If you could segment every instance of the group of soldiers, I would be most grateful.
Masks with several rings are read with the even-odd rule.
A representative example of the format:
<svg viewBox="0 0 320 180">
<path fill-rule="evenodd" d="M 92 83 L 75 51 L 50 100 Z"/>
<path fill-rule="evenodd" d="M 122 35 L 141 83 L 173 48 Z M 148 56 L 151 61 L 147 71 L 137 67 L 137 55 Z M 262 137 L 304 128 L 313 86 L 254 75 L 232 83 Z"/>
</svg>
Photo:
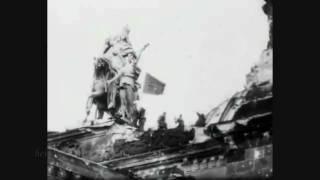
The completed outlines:
<svg viewBox="0 0 320 180">
<path fill-rule="evenodd" d="M 141 71 L 137 65 L 140 59 L 142 53 L 149 45 L 148 43 L 138 51 L 134 50 L 129 39 L 129 35 L 130 31 L 127 25 L 120 34 L 107 39 L 101 56 L 94 58 L 94 77 L 91 94 L 89 95 L 86 107 L 86 112 L 87 116 L 85 120 L 86 123 L 88 117 L 92 110 L 93 105 L 96 105 L 95 119 L 102 119 L 105 113 L 109 114 L 113 117 L 126 123 L 137 126 L 143 126 L 145 119 L 144 117 L 145 109 L 142 108 L 138 109 L 135 102 L 139 97 L 137 92 L 140 86 L 137 81 Z"/>
<path fill-rule="evenodd" d="M 158 122 L 158 130 L 166 130 L 168 129 L 166 121 L 166 112 L 165 112 L 159 117 Z M 179 125 L 175 128 L 177 129 L 184 130 L 184 121 L 181 114 L 180 114 L 178 118 L 175 118 L 175 123 L 176 123 Z"/>
<path fill-rule="evenodd" d="M 168 129 L 166 121 L 166 112 L 162 112 L 164 113 L 159 117 L 158 122 L 158 130 L 166 130 Z M 204 114 L 197 112 L 198 120 L 195 122 L 194 126 L 197 127 L 204 127 L 205 125 L 206 118 Z M 176 128 L 176 129 L 183 130 L 184 130 L 185 124 L 184 126 L 184 121 L 182 117 L 182 114 L 180 114 L 178 118 L 175 118 L 175 123 L 178 124 Z"/>
</svg>

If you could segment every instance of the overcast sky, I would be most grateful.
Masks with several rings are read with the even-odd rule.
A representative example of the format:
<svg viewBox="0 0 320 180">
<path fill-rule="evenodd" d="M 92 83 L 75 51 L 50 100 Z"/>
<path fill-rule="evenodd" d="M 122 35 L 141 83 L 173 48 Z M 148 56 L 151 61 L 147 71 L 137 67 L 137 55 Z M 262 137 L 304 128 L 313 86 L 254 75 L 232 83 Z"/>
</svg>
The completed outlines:
<svg viewBox="0 0 320 180">
<path fill-rule="evenodd" d="M 138 81 L 143 84 L 145 72 L 149 73 L 166 83 L 165 93 L 160 96 L 141 94 L 140 104 L 147 109 L 147 120 L 146 127 L 156 127 L 157 117 L 166 110 L 169 127 L 175 126 L 173 118 L 182 113 L 186 124 L 194 123 L 197 117 L 196 112 L 206 113 L 224 100 L 243 88 L 245 81 L 245 77 L 253 63 L 258 61 L 262 50 L 267 46 L 268 31 L 267 16 L 262 13 L 263 0 L 132 0 L 48 0 L 48 130 L 60 131 L 78 126 L 85 116 L 85 104 L 91 89 L 93 69 L 93 57 L 100 54 L 105 40 L 108 36 L 119 33 L 126 23 L 131 29 L 130 38 L 135 49 L 140 49 L 146 42 L 151 44 L 142 56 L 139 65 L 143 71 Z"/>
</svg>

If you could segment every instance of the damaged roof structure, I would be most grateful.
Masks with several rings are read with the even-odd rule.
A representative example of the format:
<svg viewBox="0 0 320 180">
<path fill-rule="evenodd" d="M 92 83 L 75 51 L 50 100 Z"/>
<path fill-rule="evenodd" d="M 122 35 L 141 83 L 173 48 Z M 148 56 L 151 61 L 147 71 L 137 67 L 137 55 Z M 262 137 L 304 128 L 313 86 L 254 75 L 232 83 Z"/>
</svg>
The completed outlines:
<svg viewBox="0 0 320 180">
<path fill-rule="evenodd" d="M 111 76 L 104 81 L 110 87 L 104 87 L 107 101 L 103 102 L 100 108 L 108 113 L 112 122 L 97 123 L 86 121 L 82 127 L 62 132 L 48 132 L 48 160 L 47 164 L 48 174 L 48 179 L 145 179 L 183 179 L 226 178 L 242 178 L 255 177 L 268 179 L 272 177 L 273 172 L 272 157 L 273 148 L 272 141 L 272 124 L 273 116 L 272 111 L 273 97 L 272 88 L 273 84 L 272 7 L 271 1 L 267 0 L 263 8 L 268 17 L 270 25 L 270 39 L 266 49 L 262 53 L 259 61 L 255 64 L 247 75 L 246 87 L 224 101 L 205 115 L 205 123 L 186 129 L 177 128 L 142 131 L 138 126 L 144 123 L 132 113 L 128 112 L 123 113 L 121 107 L 117 93 L 112 91 L 114 82 L 108 82 L 120 71 L 127 56 L 131 51 L 135 59 L 140 56 L 139 52 L 134 51 L 128 39 L 129 28 L 125 28 L 123 33 L 118 36 L 108 40 L 105 51 L 111 53 L 101 58 L 97 58 L 95 62 L 96 71 L 107 67 L 110 71 L 100 77 Z M 162 92 L 165 84 L 161 84 Z M 157 94 L 161 93 L 157 88 Z"/>
</svg>

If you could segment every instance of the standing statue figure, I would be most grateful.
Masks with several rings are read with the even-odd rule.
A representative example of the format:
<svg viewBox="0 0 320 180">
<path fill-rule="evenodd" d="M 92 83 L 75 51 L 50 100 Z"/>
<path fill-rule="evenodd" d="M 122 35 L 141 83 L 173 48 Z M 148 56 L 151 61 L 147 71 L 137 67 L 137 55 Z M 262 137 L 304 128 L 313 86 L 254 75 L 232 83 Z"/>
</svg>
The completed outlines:
<svg viewBox="0 0 320 180">
<path fill-rule="evenodd" d="M 119 57 L 119 52 L 122 57 L 123 55 L 123 51 L 127 49 L 131 49 L 132 51 L 132 45 L 129 39 L 129 35 L 130 31 L 128 26 L 125 26 L 120 34 L 113 37 L 110 37 L 106 40 L 105 45 L 103 49 L 102 57 L 106 60 L 110 61 L 113 68 L 114 68 L 117 70 L 121 69 L 125 64 L 124 60 L 120 58 Z"/>
<path fill-rule="evenodd" d="M 140 50 L 136 52 L 132 47 L 129 37 L 130 30 L 126 25 L 120 34 L 107 39 L 101 57 L 95 58 L 94 68 L 94 81 L 92 91 L 88 99 L 87 106 L 87 118 L 94 103 L 97 107 L 97 114 L 96 119 L 100 119 L 103 117 L 103 113 L 106 112 L 111 115 L 114 119 L 126 121 L 129 125 L 133 123 L 134 115 L 135 111 L 138 111 L 135 105 L 135 101 L 138 99 L 138 95 L 137 91 L 140 86 L 137 81 L 141 71 L 137 66 L 142 53 L 150 44 L 147 44 Z"/>
<path fill-rule="evenodd" d="M 120 80 L 119 89 L 119 93 L 121 102 L 120 113 L 122 116 L 123 120 L 127 121 L 129 124 L 132 120 L 132 116 L 134 112 L 135 108 L 134 109 L 135 105 L 134 102 L 138 99 L 138 95 L 137 93 L 138 87 L 137 80 L 140 74 L 140 70 L 137 66 L 137 62 L 138 63 L 142 53 L 149 45 L 150 44 L 146 44 L 137 54 L 132 50 L 128 50 L 127 52 L 120 54 L 122 53 L 117 53 L 118 57 L 125 62 L 125 64 L 117 73 L 113 78 L 107 81 L 107 84 L 111 84 L 114 81 L 119 79 Z"/>
<path fill-rule="evenodd" d="M 126 25 L 123 29 L 121 33 L 120 34 L 113 37 L 110 37 L 106 39 L 105 46 L 103 50 L 103 54 L 105 54 L 112 48 L 110 47 L 116 46 L 120 47 L 121 45 L 124 46 L 132 46 L 131 41 L 130 43 L 129 36 L 130 30 L 128 26 Z"/>
</svg>

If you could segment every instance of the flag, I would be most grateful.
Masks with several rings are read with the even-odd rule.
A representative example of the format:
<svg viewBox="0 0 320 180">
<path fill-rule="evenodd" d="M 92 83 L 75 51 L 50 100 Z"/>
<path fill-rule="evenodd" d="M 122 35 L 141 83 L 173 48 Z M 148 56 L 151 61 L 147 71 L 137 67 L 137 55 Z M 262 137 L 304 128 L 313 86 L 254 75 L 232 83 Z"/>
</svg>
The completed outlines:
<svg viewBox="0 0 320 180">
<path fill-rule="evenodd" d="M 158 95 L 163 94 L 165 86 L 165 84 L 154 77 L 147 73 L 145 77 L 144 85 L 143 88 L 143 92 L 147 94 L 149 94 Z"/>
</svg>

